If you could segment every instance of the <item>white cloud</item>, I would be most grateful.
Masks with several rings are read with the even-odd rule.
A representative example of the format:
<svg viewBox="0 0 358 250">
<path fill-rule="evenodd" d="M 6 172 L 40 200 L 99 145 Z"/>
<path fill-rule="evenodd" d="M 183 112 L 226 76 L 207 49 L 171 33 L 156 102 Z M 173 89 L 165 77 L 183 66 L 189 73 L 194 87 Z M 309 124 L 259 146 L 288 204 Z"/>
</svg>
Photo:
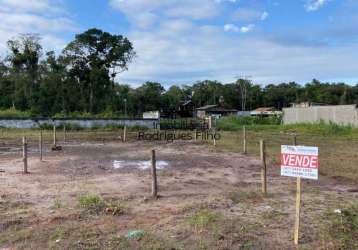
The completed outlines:
<svg viewBox="0 0 358 250">
<path fill-rule="evenodd" d="M 77 30 L 76 26 L 71 19 L 67 17 L 64 13 L 65 12 L 62 8 L 60 0 L 29 0 L 25 1 L 21 0 L 0 0 L 0 24 L 0 53 L 4 54 L 6 49 L 6 42 L 10 39 L 20 34 L 27 33 L 37 33 L 43 38 L 42 42 L 46 50 L 54 49 L 57 51 L 61 50 L 65 44 L 65 41 L 61 38 L 64 32 L 72 32 Z"/>
<path fill-rule="evenodd" d="M 131 0 L 126 7 L 122 6 L 119 10 L 127 16 L 132 25 L 130 31 L 126 34 L 133 43 L 138 56 L 133 63 L 129 65 L 129 70 L 118 76 L 119 82 L 136 85 L 148 81 L 158 81 L 164 84 L 188 84 L 198 80 L 214 79 L 226 82 L 233 81 L 237 75 L 252 75 L 254 81 L 261 83 L 274 83 L 293 80 L 301 82 L 308 81 L 314 78 L 322 79 L 355 78 L 358 71 L 358 66 L 355 62 L 358 49 L 358 44 L 347 44 L 343 46 L 335 46 L 313 45 L 309 43 L 284 43 L 270 38 L 270 34 L 263 34 L 258 33 L 254 36 L 240 35 L 251 31 L 255 28 L 255 22 L 247 21 L 248 25 L 242 26 L 238 23 L 234 22 L 219 26 L 215 24 L 210 25 L 206 22 L 194 22 L 194 15 L 184 15 L 179 17 L 169 10 L 174 8 L 179 1 L 175 0 L 155 1 L 151 6 L 147 0 Z M 152 25 L 150 29 L 139 29 L 134 18 L 139 9 L 143 12 L 156 14 L 156 25 Z M 260 11 L 255 14 L 255 21 L 259 21 L 268 17 L 268 13 Z M 141 3 L 138 5 L 130 4 L 130 2 Z M 180 1 L 183 5 L 187 1 Z"/>
<path fill-rule="evenodd" d="M 241 29 L 237 26 L 233 24 L 228 24 L 224 25 L 224 30 L 226 31 L 230 31 L 239 32 L 240 30 Z"/>
<path fill-rule="evenodd" d="M 21 0 L 0 0 L 0 10 L 4 11 L 5 10 L 18 12 L 19 11 L 27 11 L 25 12 L 32 11 L 42 11 L 51 9 L 48 0 L 25 0 L 27 1 Z"/>
<path fill-rule="evenodd" d="M 246 8 L 240 8 L 238 9 L 232 13 L 232 19 L 236 21 L 244 21 L 248 22 L 261 20 L 262 21 L 266 19 L 269 15 L 269 13 L 265 11 L 262 12 L 262 11 L 256 9 Z"/>
<path fill-rule="evenodd" d="M 304 6 L 307 12 L 308 10 L 308 12 L 317 11 L 319 9 L 329 1 L 327 0 L 307 0 L 306 4 Z"/>
<path fill-rule="evenodd" d="M 110 0 L 110 6 L 124 13 L 132 24 L 140 28 L 149 28 L 155 24 L 158 19 L 169 18 L 186 18 L 194 20 L 209 19 L 219 15 L 221 7 L 215 0 L 194 0 L 196 1 L 188 0 L 158 0 L 154 1 L 142 0 Z"/>
<path fill-rule="evenodd" d="M 250 24 L 246 26 L 243 26 L 239 28 L 237 25 L 233 24 L 225 24 L 224 26 L 224 30 L 228 32 L 238 32 L 245 33 L 249 32 L 253 30 L 255 26 L 254 24 Z"/>
<path fill-rule="evenodd" d="M 269 13 L 265 11 L 261 14 L 260 20 L 261 19 L 263 21 L 267 19 L 269 15 Z"/>
<path fill-rule="evenodd" d="M 254 29 L 255 25 L 253 24 L 249 24 L 249 25 L 241 27 L 240 30 L 242 33 L 246 33 L 252 31 Z"/>
</svg>

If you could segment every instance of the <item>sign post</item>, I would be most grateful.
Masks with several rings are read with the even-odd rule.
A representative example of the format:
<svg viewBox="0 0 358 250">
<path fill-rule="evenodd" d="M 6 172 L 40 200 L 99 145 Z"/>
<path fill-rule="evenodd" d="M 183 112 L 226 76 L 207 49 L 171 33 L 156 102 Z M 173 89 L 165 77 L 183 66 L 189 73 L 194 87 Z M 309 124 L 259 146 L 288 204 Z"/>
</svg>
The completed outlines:
<svg viewBox="0 0 358 250">
<path fill-rule="evenodd" d="M 299 241 L 300 210 L 301 196 L 301 178 L 308 179 L 318 180 L 318 169 L 319 165 L 318 156 L 318 147 L 293 146 L 281 145 L 281 176 L 297 177 L 296 207 L 295 221 L 294 240 L 295 245 L 298 245 Z"/>
</svg>

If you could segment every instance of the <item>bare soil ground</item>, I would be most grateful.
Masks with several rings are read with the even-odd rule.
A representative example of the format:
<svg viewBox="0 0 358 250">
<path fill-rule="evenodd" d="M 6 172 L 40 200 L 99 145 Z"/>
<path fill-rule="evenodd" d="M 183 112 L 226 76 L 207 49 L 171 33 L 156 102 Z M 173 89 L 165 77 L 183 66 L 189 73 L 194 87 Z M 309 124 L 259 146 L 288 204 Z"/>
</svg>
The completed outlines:
<svg viewBox="0 0 358 250">
<path fill-rule="evenodd" d="M 219 149 L 209 145 L 190 142 L 180 142 L 153 144 L 134 141 L 126 143 L 93 141 L 89 142 L 72 141 L 63 145 L 63 150 L 59 152 L 50 152 L 47 146 L 43 163 L 38 160 L 37 145 L 30 145 L 29 174 L 25 175 L 21 173 L 23 165 L 19 149 L 10 143 L 0 145 L 0 185 L 0 249 L 202 249 L 296 249 L 293 245 L 293 233 L 296 183 L 294 178 L 280 177 L 278 165 L 270 165 L 268 179 L 268 195 L 261 195 L 260 190 L 260 161 L 252 157 Z M 357 201 L 358 195 L 358 188 L 354 183 L 347 184 L 343 180 L 321 177 L 319 181 L 302 181 L 302 221 L 300 240 L 302 249 L 321 249 L 334 248 L 324 233 L 326 213 L 346 206 Z M 118 169 L 113 168 L 113 161 L 150 160 L 150 149 L 156 149 L 157 159 L 170 163 L 166 169 L 158 171 L 159 200 L 150 199 L 151 178 L 150 171 L 130 168 Z M 145 234 L 132 240 L 124 236 L 131 230 L 143 230 Z M 95 201 L 87 207 L 80 203 L 81 197 L 92 197 Z M 100 205 L 103 200 L 105 204 L 102 210 Z"/>
</svg>

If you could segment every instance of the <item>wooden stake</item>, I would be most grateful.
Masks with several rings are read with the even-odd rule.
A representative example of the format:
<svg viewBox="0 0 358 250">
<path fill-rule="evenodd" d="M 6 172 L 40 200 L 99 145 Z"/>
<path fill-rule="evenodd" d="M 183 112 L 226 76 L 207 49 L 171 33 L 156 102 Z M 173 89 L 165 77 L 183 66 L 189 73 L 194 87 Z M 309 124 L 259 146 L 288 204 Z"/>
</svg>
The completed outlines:
<svg viewBox="0 0 358 250">
<path fill-rule="evenodd" d="M 197 135 L 197 129 L 195 129 L 194 132 L 195 133 L 194 136 L 196 142 L 198 138 Z"/>
<path fill-rule="evenodd" d="M 57 145 L 57 143 L 56 130 L 56 126 L 54 123 L 53 128 L 53 145 L 55 149 Z"/>
<path fill-rule="evenodd" d="M 300 220 L 301 194 L 301 178 L 299 177 L 297 177 L 297 181 L 296 200 L 296 208 L 295 219 L 294 238 L 294 244 L 297 245 L 299 244 L 299 232 Z M 297 144 L 297 137 L 298 136 L 294 135 L 293 140 L 294 145 L 296 146 Z"/>
<path fill-rule="evenodd" d="M 300 212 L 301 194 L 301 178 L 299 177 L 297 177 L 297 184 L 296 201 L 296 205 L 295 222 L 294 240 L 294 244 L 297 245 L 299 244 L 299 235 L 300 217 Z"/>
<path fill-rule="evenodd" d="M 25 136 L 23 138 L 23 155 L 24 171 L 23 169 L 24 173 L 24 174 L 28 174 L 28 169 L 27 154 L 27 140 Z"/>
<path fill-rule="evenodd" d="M 64 135 L 62 136 L 64 136 L 63 141 L 64 139 L 64 143 L 66 143 L 66 138 L 67 140 L 66 136 L 67 138 L 66 126 L 64 123 L 63 131 Z"/>
<path fill-rule="evenodd" d="M 42 130 L 40 131 L 39 140 L 39 151 L 40 161 L 44 160 L 43 159 L 43 137 Z"/>
<path fill-rule="evenodd" d="M 267 192 L 267 174 L 266 157 L 266 149 L 265 142 L 264 140 L 260 140 L 260 151 L 262 166 L 261 172 L 262 186 L 262 193 L 266 194 Z"/>
<path fill-rule="evenodd" d="M 156 155 L 155 150 L 152 150 L 151 160 L 152 170 L 151 168 L 152 176 L 152 197 L 156 199 L 157 199 L 157 190 L 158 192 L 157 186 L 157 182 L 156 165 Z"/>
<path fill-rule="evenodd" d="M 124 126 L 123 135 L 123 142 L 126 142 L 127 128 L 128 127 Z"/>
<path fill-rule="evenodd" d="M 246 154 L 247 154 L 247 150 L 246 137 L 246 128 L 247 127 L 243 126 L 243 153 Z"/>
<path fill-rule="evenodd" d="M 213 140 L 214 146 L 215 148 L 217 144 L 215 136 L 216 134 L 216 127 L 213 132 L 214 132 L 214 139 Z"/>
</svg>

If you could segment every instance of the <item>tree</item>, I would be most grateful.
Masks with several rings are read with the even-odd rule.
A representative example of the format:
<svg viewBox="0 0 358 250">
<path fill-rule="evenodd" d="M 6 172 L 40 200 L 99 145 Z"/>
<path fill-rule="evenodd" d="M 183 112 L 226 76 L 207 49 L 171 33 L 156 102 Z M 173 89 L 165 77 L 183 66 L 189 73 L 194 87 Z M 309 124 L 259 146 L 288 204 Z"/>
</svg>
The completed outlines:
<svg viewBox="0 0 358 250">
<path fill-rule="evenodd" d="M 132 44 L 128 39 L 120 35 L 113 35 L 98 29 L 90 29 L 85 32 L 76 36 L 75 40 L 68 45 L 63 52 L 62 56 L 68 67 L 71 75 L 78 83 L 80 88 L 80 92 L 83 97 L 82 102 L 88 104 L 84 111 L 93 112 L 103 111 L 107 105 L 111 105 L 115 97 L 114 83 L 110 78 L 114 79 L 118 73 L 127 70 L 128 66 L 135 54 Z"/>
<path fill-rule="evenodd" d="M 31 109 L 36 113 L 38 110 L 38 94 L 40 78 L 39 65 L 40 59 L 42 55 L 42 47 L 40 44 L 40 37 L 35 34 L 24 34 L 12 40 L 9 40 L 7 44 L 10 53 L 7 58 L 9 65 L 12 80 L 14 85 L 13 102 L 16 108 L 22 110 Z"/>
</svg>

